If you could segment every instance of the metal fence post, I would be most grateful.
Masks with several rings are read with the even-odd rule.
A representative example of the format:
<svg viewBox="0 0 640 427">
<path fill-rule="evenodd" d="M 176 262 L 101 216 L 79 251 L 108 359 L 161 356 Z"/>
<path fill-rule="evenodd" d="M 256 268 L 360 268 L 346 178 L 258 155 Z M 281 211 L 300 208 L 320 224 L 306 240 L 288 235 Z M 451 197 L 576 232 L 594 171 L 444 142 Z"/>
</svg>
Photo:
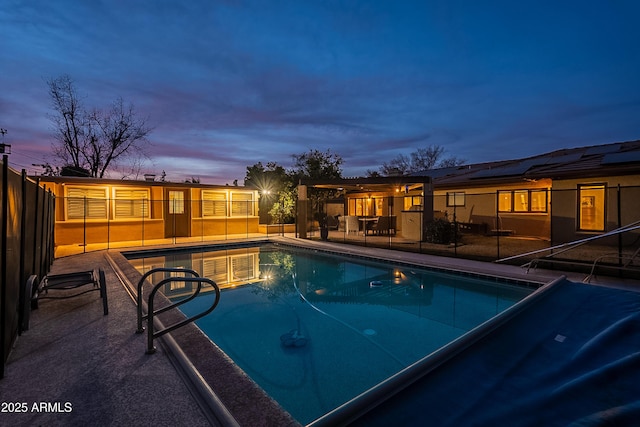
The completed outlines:
<svg viewBox="0 0 640 427">
<path fill-rule="evenodd" d="M 8 156 L 3 154 L 2 175 L 2 184 L 1 223 L 1 245 L 0 262 L 1 266 L 0 277 L 1 282 L 0 285 L 0 354 L 1 358 L 0 371 L 0 379 L 4 377 L 4 370 L 7 353 L 5 353 L 6 345 L 6 331 L 7 309 L 6 294 L 7 296 L 7 228 L 8 204 Z"/>
</svg>

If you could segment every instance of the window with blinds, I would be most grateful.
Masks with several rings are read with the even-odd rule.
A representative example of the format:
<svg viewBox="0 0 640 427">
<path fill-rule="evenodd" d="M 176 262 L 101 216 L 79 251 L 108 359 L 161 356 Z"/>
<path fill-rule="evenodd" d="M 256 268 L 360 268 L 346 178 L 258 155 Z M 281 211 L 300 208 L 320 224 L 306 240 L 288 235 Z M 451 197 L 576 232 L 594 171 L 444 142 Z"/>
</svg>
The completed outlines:
<svg viewBox="0 0 640 427">
<path fill-rule="evenodd" d="M 253 215 L 253 193 L 233 193 L 231 197 L 232 198 L 231 209 L 231 216 L 248 216 Z"/>
<path fill-rule="evenodd" d="M 106 189 L 102 188 L 80 187 L 67 187 L 66 209 L 67 219 L 71 220 L 90 219 L 107 219 L 107 202 Z"/>
<path fill-rule="evenodd" d="M 149 190 L 145 189 L 114 189 L 114 217 L 117 219 L 144 218 L 149 218 Z"/>
<path fill-rule="evenodd" d="M 203 190 L 202 193 L 202 217 L 223 217 L 227 215 L 227 209 L 226 192 L 217 192 L 213 191 Z"/>
</svg>

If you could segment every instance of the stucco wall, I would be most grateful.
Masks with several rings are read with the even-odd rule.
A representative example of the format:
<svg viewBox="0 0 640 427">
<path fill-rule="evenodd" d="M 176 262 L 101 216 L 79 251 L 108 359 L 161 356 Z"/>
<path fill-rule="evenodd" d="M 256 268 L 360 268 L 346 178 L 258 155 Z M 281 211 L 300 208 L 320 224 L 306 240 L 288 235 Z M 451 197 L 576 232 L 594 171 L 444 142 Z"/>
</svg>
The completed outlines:
<svg viewBox="0 0 640 427">
<path fill-rule="evenodd" d="M 640 221 L 640 175 L 617 177 L 599 177 L 584 179 L 554 180 L 552 191 L 553 206 L 552 239 L 554 244 L 569 242 L 603 234 L 604 232 L 578 231 L 578 189 L 579 185 L 602 184 L 606 185 L 605 232 Z M 640 231 L 626 233 L 621 237 L 623 246 L 631 245 L 640 238 Z M 618 236 L 598 240 L 600 244 L 618 245 Z"/>
<path fill-rule="evenodd" d="M 464 223 L 486 224 L 489 231 L 497 229 L 509 230 L 516 235 L 537 237 L 549 239 L 551 235 L 551 210 L 550 197 L 547 197 L 547 212 L 497 212 L 497 197 L 498 191 L 537 190 L 546 190 L 551 187 L 551 183 L 548 179 L 539 181 L 524 181 L 512 184 L 474 188 L 439 190 L 434 193 L 434 209 L 436 216 L 446 214 L 449 220 L 453 221 L 455 215 L 456 221 Z M 448 192 L 461 192 L 465 194 L 465 206 L 447 206 L 447 196 Z"/>
</svg>

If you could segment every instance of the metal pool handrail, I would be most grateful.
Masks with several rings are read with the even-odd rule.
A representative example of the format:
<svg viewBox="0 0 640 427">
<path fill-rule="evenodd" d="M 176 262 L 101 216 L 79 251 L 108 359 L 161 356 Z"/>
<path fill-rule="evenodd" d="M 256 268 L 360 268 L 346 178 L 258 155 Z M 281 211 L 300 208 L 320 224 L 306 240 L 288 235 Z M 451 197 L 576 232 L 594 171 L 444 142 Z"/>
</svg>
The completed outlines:
<svg viewBox="0 0 640 427">
<path fill-rule="evenodd" d="M 217 284 L 210 279 L 201 277 L 170 277 L 160 281 L 152 290 L 148 300 L 147 347 L 146 354 L 153 354 L 156 350 L 153 344 L 153 340 L 167 333 L 177 329 L 198 319 L 205 316 L 214 310 L 219 302 L 220 298 L 220 290 Z M 203 283 L 211 285 L 215 293 L 215 298 L 213 304 L 205 311 L 169 326 L 159 331 L 154 332 L 154 315 L 172 308 L 187 302 L 194 298 L 200 293 Z M 197 288 L 193 294 L 188 298 L 169 305 L 154 312 L 154 298 L 158 290 L 164 285 L 174 281 L 194 282 L 197 283 Z"/>
<path fill-rule="evenodd" d="M 159 272 L 182 273 L 190 274 L 194 277 L 199 277 L 199 274 L 194 270 L 186 268 L 168 267 L 160 267 L 149 270 L 142 276 L 137 285 L 137 294 L 136 298 L 137 310 L 137 328 L 136 333 L 140 334 L 144 332 L 144 328 L 142 325 L 142 321 L 148 317 L 142 314 L 142 303 L 143 299 L 142 294 L 142 287 L 146 279 L 153 274 Z M 165 309 L 159 310 L 158 313 L 166 311 L 166 307 Z M 186 277 L 179 277 L 178 279 L 183 279 Z M 195 297 L 193 294 L 189 300 Z M 170 306 L 167 308 L 171 308 L 174 306 Z"/>
<path fill-rule="evenodd" d="M 551 257 L 562 253 L 592 241 L 615 235 L 621 234 L 630 231 L 640 229 L 640 220 L 627 225 L 602 234 L 557 245 L 547 248 L 532 251 L 504 258 L 493 261 L 499 263 L 540 253 L 552 251 L 558 249 L 562 249 L 547 256 Z M 527 267 L 527 273 L 531 267 L 535 267 L 540 258 L 537 258 L 529 262 L 525 263 L 522 267 Z"/>
</svg>

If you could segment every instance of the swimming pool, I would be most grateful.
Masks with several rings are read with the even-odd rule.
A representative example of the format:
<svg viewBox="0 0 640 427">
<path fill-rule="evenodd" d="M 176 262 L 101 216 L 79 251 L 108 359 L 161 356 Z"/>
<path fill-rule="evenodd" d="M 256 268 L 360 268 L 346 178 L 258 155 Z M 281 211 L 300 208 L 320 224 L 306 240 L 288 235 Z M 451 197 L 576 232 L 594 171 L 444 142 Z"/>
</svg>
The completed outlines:
<svg viewBox="0 0 640 427">
<path fill-rule="evenodd" d="M 503 311 L 531 293 L 535 287 L 518 286 L 503 280 L 459 275 L 402 264 L 395 264 L 282 246 L 259 245 L 210 251 L 202 248 L 196 250 L 129 256 L 131 263 L 141 272 L 160 266 L 192 268 L 219 284 L 223 290 L 221 301 L 214 313 L 198 321 L 198 326 L 247 374 L 301 423 L 308 423 L 355 397 Z M 182 310 L 188 316 L 210 303 L 205 295 L 185 305 Z M 179 299 L 190 292 L 187 288 L 164 288 L 168 298 Z"/>
</svg>

